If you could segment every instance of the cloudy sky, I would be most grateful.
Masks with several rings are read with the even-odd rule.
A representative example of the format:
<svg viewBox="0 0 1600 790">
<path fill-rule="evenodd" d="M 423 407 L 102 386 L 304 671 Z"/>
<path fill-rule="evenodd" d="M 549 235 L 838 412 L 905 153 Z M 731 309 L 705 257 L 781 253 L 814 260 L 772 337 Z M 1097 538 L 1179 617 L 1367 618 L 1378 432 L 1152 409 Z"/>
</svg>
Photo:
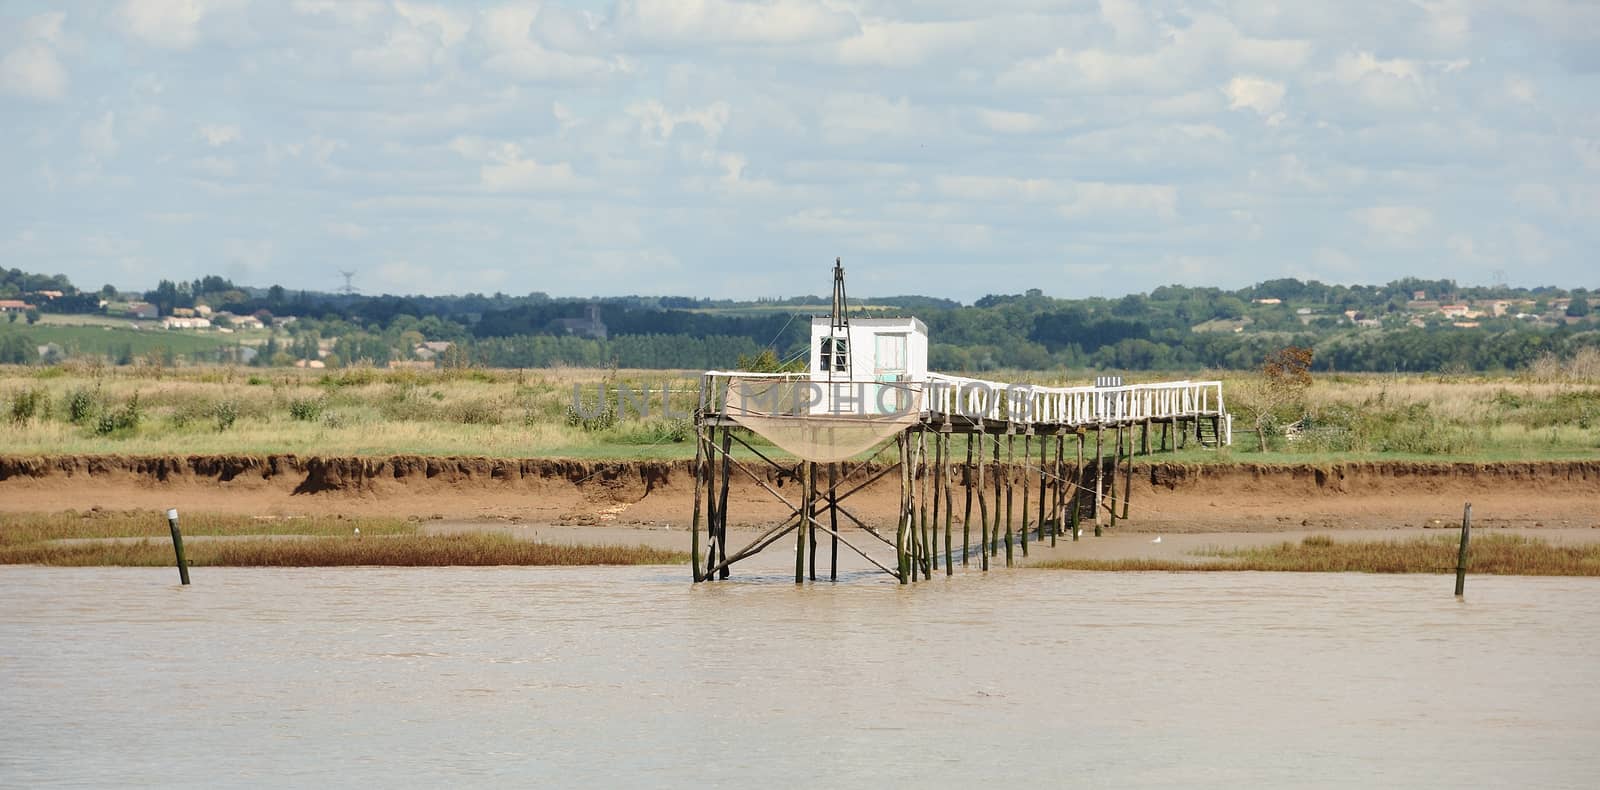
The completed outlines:
<svg viewBox="0 0 1600 790">
<path fill-rule="evenodd" d="M 964 299 L 1037 287 L 1054 296 L 1117 295 L 1166 283 L 1239 285 L 1282 276 L 1377 283 L 1407 275 L 1600 288 L 1600 4 L 1587 0 L 1218 0 L 1214 2 L 1031 0 L 643 0 L 433 4 L 370 0 L 160 0 L 72 4 L 4 0 L 0 2 L 0 266 L 67 274 L 82 286 L 151 286 L 156 279 L 218 273 L 249 284 L 334 289 L 347 268 L 366 292 L 630 293 L 749 297 L 826 292 L 832 258 L 845 258 L 854 294 L 922 293 Z"/>
</svg>

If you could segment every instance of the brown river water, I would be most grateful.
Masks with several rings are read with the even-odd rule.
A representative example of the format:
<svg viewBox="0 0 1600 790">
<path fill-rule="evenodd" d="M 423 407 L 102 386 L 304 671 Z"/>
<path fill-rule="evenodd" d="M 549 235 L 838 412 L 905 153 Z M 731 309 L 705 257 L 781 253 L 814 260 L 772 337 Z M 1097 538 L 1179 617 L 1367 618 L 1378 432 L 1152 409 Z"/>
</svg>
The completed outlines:
<svg viewBox="0 0 1600 790">
<path fill-rule="evenodd" d="M 1076 573 L 1020 570 L 964 575 L 905 588 L 866 574 L 798 588 L 777 572 L 693 587 L 679 568 L 301 569 L 195 569 L 192 587 L 176 587 L 173 569 L 59 569 L 0 567 L 0 785 L 31 787 L 113 785 L 891 787 L 1181 786 L 1593 787 L 1600 772 L 1600 579 L 1474 577 L 1458 601 L 1446 576 L 1207 573 Z"/>
</svg>

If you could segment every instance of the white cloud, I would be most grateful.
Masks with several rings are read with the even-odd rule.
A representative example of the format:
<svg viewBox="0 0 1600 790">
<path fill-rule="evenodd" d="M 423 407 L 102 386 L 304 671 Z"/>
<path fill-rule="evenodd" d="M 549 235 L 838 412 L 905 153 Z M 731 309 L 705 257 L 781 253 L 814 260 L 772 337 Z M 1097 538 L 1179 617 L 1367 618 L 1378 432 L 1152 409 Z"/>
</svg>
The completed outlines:
<svg viewBox="0 0 1600 790">
<path fill-rule="evenodd" d="M 1256 77 L 1241 76 L 1233 78 L 1223 90 L 1230 100 L 1230 109 L 1252 109 L 1271 123 L 1280 122 L 1283 117 L 1278 111 L 1287 90 L 1283 83 Z"/>
<path fill-rule="evenodd" d="M 370 234 L 369 229 L 359 224 L 347 222 L 329 222 L 324 225 L 324 229 L 328 235 L 346 240 L 357 241 L 367 238 Z"/>
<path fill-rule="evenodd" d="M 199 137 L 212 147 L 218 147 L 239 141 L 240 137 L 240 129 L 237 125 L 207 124 L 201 126 L 198 131 Z"/>
<path fill-rule="evenodd" d="M 126 33 L 154 46 L 170 49 L 187 49 L 193 46 L 199 38 L 199 25 L 213 4 L 205 0 L 124 0 L 120 14 Z"/>
<path fill-rule="evenodd" d="M 629 38 L 643 42 L 678 45 L 774 45 L 801 44 L 840 39 L 859 31 L 857 19 L 851 14 L 814 0 L 770 0 L 760 3 L 741 3 L 728 0 L 619 0 L 616 11 L 617 24 Z"/>
<path fill-rule="evenodd" d="M 69 79 L 53 50 L 42 44 L 26 44 L 12 51 L 0 59 L 0 92 L 39 100 L 59 100 L 65 96 Z"/>
<path fill-rule="evenodd" d="M 485 10 L 477 27 L 487 53 L 484 63 L 490 70 L 515 79 L 531 81 L 570 81 L 610 74 L 625 74 L 633 69 L 627 58 L 602 56 L 586 53 L 574 53 L 548 48 L 534 38 L 534 24 L 539 15 L 535 7 L 507 6 Z"/>
<path fill-rule="evenodd" d="M 661 102 L 654 99 L 631 104 L 625 109 L 626 114 L 635 118 L 647 140 L 659 143 L 669 140 L 678 126 L 687 124 L 700 127 L 707 136 L 714 141 L 721 133 L 730 118 L 730 108 L 727 102 L 717 101 L 703 108 L 687 108 L 677 114 L 667 110 Z"/>
<path fill-rule="evenodd" d="M 1343 53 L 1335 60 L 1332 75 L 1336 82 L 1349 88 L 1368 103 L 1382 109 L 1395 110 L 1412 108 L 1421 103 L 1425 90 L 1422 65 L 1417 60 L 1401 58 L 1380 59 L 1370 52 Z"/>
<path fill-rule="evenodd" d="M 17 46 L 0 58 L 0 93 L 47 101 L 59 100 L 65 96 L 69 81 L 68 76 L 58 57 L 57 51 L 64 44 L 63 27 L 65 13 L 55 12 L 27 17 L 16 27 Z"/>
<path fill-rule="evenodd" d="M 1045 128 L 1045 121 L 1042 116 L 1032 113 L 996 110 L 981 108 L 975 111 L 982 125 L 991 131 L 1006 134 L 1023 134 L 1036 132 Z"/>
<path fill-rule="evenodd" d="M 1426 208 L 1408 205 L 1381 205 L 1356 210 L 1351 213 L 1353 217 L 1375 234 L 1390 241 L 1410 241 L 1430 229 L 1433 224 L 1434 218 L 1432 211 Z"/>
</svg>

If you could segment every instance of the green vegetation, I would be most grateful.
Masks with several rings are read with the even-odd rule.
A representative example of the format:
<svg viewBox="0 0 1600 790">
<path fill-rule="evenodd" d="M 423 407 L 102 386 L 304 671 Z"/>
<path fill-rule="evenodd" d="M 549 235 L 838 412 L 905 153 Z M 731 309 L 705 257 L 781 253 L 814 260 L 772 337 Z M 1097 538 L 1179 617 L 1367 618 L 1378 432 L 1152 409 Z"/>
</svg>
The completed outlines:
<svg viewBox="0 0 1600 790">
<path fill-rule="evenodd" d="M 597 299 L 554 299 L 545 294 L 375 297 L 247 287 L 213 275 L 187 282 L 161 281 L 143 294 L 79 293 L 66 279 L 0 269 L 0 297 L 17 296 L 37 301 L 41 321 L 0 321 L 0 364 L 50 363 L 57 352 L 69 358 L 99 357 L 121 365 L 154 357 L 169 366 L 177 362 L 242 363 L 281 367 L 309 361 L 336 367 L 411 364 L 452 368 L 479 365 L 502 368 L 593 367 L 699 369 L 731 367 L 737 359 L 771 351 L 781 363 L 806 356 L 810 317 L 828 311 L 829 300 L 809 295 L 777 300 L 741 301 L 619 295 Z M 1058 299 L 1039 291 L 984 296 L 970 305 L 924 296 L 874 297 L 852 306 L 859 316 L 918 316 L 930 327 L 930 367 L 950 371 L 1097 369 L 1134 370 L 1254 369 L 1268 353 L 1293 345 L 1313 350 L 1315 371 L 1433 372 L 1518 371 L 1548 353 L 1564 358 L 1600 346 L 1600 329 L 1588 289 L 1469 287 L 1451 281 L 1408 278 L 1377 286 L 1343 286 L 1281 278 L 1234 290 L 1173 286 L 1112 298 Z M 219 326 L 233 325 L 231 336 L 208 330 L 142 331 L 120 326 L 64 326 L 60 320 L 71 313 L 86 323 L 105 324 L 139 299 L 166 315 L 207 307 Z M 59 347 L 40 361 L 38 346 Z M 270 329 L 243 329 L 259 320 Z"/>
<path fill-rule="evenodd" d="M 121 454 L 469 455 L 498 457 L 689 458 L 694 452 L 689 414 L 699 396 L 695 373 L 576 369 L 530 372 L 454 369 L 427 371 L 356 368 L 330 371 L 88 366 L 67 365 L 44 368 L 0 367 L 0 446 L 13 455 L 116 453 Z M 1151 460 L 1193 462 L 1328 463 L 1349 460 L 1496 460 L 1593 458 L 1600 454 L 1600 379 L 1577 367 L 1543 366 L 1518 377 L 1317 374 L 1309 386 L 1289 388 L 1290 396 L 1255 400 L 1266 388 L 1265 375 L 1224 375 L 1224 399 L 1235 416 L 1235 445 L 1222 451 L 1192 447 L 1180 453 L 1151 456 Z M 1088 371 L 1055 375 L 1002 370 L 997 376 L 1046 384 L 1080 383 Z M 649 418 L 639 416 L 639 395 L 648 389 Z M 622 385 L 635 394 L 625 409 L 617 400 Z M 748 439 L 770 454 L 782 454 L 754 435 Z M 1252 434 L 1253 415 L 1262 415 L 1263 435 Z M 1191 377 L 1211 378 L 1216 372 L 1196 371 Z M 663 389 L 671 412 L 662 411 Z"/>
<path fill-rule="evenodd" d="M 1298 543 L 1286 541 L 1272 546 L 1235 549 L 1210 549 L 1195 553 L 1192 559 L 1135 558 L 1119 560 L 1063 558 L 1034 563 L 1031 567 L 1070 570 L 1142 571 L 1250 571 L 1416 573 L 1454 573 L 1459 543 L 1454 533 L 1399 541 L 1337 541 L 1325 535 L 1309 536 Z M 1600 576 L 1600 544 L 1559 545 L 1524 536 L 1489 534 L 1472 537 L 1468 565 L 1470 574 L 1549 576 Z"/>
<path fill-rule="evenodd" d="M 687 554 L 642 546 L 588 546 L 529 542 L 498 534 L 418 535 L 415 524 L 392 519 L 315 517 L 267 521 L 239 516 L 203 514 L 185 516 L 183 526 L 185 537 L 220 536 L 230 540 L 186 540 L 186 555 L 191 566 L 263 566 L 286 567 L 384 566 L 575 565 L 681 564 L 687 562 Z M 167 566 L 174 561 L 167 525 L 160 512 L 93 512 L 81 515 L 76 513 L 8 515 L 0 527 L 0 564 L 38 564 L 60 566 Z"/>
</svg>

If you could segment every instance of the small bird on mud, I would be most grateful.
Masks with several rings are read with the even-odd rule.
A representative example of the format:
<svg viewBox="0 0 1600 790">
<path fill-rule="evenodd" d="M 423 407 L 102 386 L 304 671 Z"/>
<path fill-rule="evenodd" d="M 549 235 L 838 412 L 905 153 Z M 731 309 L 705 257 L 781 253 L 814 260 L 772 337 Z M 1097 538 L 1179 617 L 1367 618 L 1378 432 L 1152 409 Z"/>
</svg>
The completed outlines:
<svg viewBox="0 0 1600 790">
<path fill-rule="evenodd" d="M 1158 536 L 1152 540 L 1151 543 L 1158 544 L 1162 542 L 1162 536 Z"/>
<path fill-rule="evenodd" d="M 361 537 L 361 532 L 358 526 L 354 530 L 354 537 L 358 539 Z"/>
</svg>

